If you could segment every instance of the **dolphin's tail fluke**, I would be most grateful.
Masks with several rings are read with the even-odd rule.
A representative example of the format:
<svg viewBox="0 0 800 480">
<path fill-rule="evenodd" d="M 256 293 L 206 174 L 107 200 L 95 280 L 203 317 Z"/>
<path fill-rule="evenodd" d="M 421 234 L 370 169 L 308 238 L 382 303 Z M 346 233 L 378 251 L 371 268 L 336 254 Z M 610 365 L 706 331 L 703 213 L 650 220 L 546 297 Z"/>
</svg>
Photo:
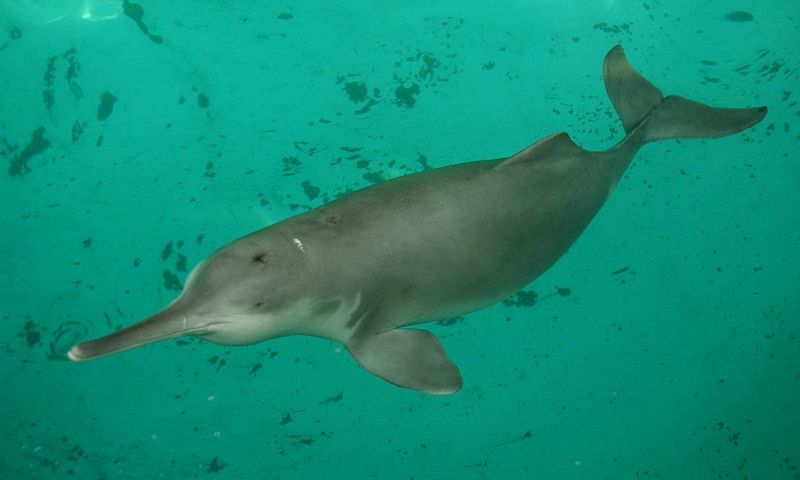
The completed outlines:
<svg viewBox="0 0 800 480">
<path fill-rule="evenodd" d="M 719 137 L 735 133 L 754 125 L 763 119 L 767 112 L 767 107 L 747 108 L 717 108 L 677 96 L 664 97 L 660 90 L 637 72 L 629 63 L 621 46 L 617 45 L 607 55 L 604 62 L 604 78 L 607 92 L 611 101 L 620 117 L 627 133 L 636 138 L 636 148 L 647 142 L 662 139 Z"/>
</svg>

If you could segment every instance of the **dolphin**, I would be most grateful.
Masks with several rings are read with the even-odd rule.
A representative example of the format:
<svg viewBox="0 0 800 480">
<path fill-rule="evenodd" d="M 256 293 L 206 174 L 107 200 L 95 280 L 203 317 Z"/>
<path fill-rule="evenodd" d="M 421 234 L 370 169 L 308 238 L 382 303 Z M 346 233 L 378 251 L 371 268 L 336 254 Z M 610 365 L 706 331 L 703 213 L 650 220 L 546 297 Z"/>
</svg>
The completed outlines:
<svg viewBox="0 0 800 480">
<path fill-rule="evenodd" d="M 341 342 L 364 369 L 395 385 L 432 394 L 451 394 L 463 387 L 462 375 L 435 336 L 427 330 L 407 326 L 465 314 L 492 305 L 526 286 L 556 262 L 578 238 L 607 199 L 637 152 L 647 142 L 664 139 L 719 137 L 749 128 L 764 119 L 768 108 L 717 108 L 662 92 L 632 68 L 619 44 L 610 50 L 604 61 L 605 88 L 626 132 L 625 138 L 606 151 L 587 151 L 576 145 L 566 133 L 554 133 L 508 158 L 461 163 L 396 178 L 349 194 L 301 215 L 294 216 L 233 241 L 210 255 L 192 270 L 180 295 L 168 306 L 145 320 L 96 340 L 75 344 L 67 354 L 72 361 L 88 360 L 162 340 L 188 335 L 227 345 L 245 345 L 284 335 L 311 335 Z"/>
</svg>

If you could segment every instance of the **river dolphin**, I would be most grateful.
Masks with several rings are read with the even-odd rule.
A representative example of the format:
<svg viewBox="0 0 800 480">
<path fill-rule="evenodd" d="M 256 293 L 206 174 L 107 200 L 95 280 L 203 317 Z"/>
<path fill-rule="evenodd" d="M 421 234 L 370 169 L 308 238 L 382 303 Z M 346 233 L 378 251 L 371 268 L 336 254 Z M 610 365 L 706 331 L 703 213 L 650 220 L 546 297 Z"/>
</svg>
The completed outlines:
<svg viewBox="0 0 800 480">
<path fill-rule="evenodd" d="M 604 59 L 605 87 L 627 135 L 609 150 L 593 152 L 578 147 L 566 133 L 554 133 L 508 158 L 462 163 L 400 177 L 358 191 L 235 240 L 210 255 L 192 270 L 180 295 L 164 309 L 145 320 L 101 338 L 76 345 L 67 353 L 72 361 L 92 359 L 164 339 L 190 335 L 228 346 L 250 344 L 279 336 L 303 334 L 342 342 L 359 364 L 374 375 L 399 386 L 434 394 L 451 394 L 463 387 L 461 374 L 436 337 L 427 330 L 406 326 L 457 316 L 492 305 L 526 286 L 556 262 L 581 234 L 610 195 L 639 148 L 647 142 L 664 139 L 721 137 L 753 126 L 764 118 L 768 108 L 717 108 L 676 96 L 666 96 L 630 66 L 621 47 L 616 45 Z"/>
</svg>

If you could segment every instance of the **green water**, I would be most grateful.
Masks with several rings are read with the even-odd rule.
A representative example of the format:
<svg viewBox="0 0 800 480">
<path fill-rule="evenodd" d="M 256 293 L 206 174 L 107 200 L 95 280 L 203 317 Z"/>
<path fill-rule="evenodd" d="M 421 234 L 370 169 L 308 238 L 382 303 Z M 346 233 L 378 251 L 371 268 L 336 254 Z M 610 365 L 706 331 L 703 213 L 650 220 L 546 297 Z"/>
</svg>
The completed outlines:
<svg viewBox="0 0 800 480">
<path fill-rule="evenodd" d="M 573 479 L 800 479 L 800 111 L 800 8 L 796 2 L 653 1 L 545 2 L 346 1 L 338 2 L 34 2 L 0 0 L 0 279 L 0 478 L 83 479 Z M 741 134 L 714 140 L 666 141 L 644 147 L 595 221 L 556 266 L 510 301 L 452 321 L 429 325 L 463 373 L 465 388 L 453 396 L 435 397 L 397 388 L 365 372 L 333 341 L 293 336 L 246 347 L 225 347 L 193 339 L 171 340 L 79 365 L 64 359 L 73 342 L 99 336 L 144 318 L 174 299 L 190 268 L 223 244 L 247 233 L 383 179 L 469 160 L 509 156 L 551 132 L 565 130 L 583 147 L 603 150 L 623 137 L 603 88 L 601 61 L 616 43 L 623 43 L 631 63 L 663 90 L 721 106 L 770 106 L 766 120 Z"/>
</svg>

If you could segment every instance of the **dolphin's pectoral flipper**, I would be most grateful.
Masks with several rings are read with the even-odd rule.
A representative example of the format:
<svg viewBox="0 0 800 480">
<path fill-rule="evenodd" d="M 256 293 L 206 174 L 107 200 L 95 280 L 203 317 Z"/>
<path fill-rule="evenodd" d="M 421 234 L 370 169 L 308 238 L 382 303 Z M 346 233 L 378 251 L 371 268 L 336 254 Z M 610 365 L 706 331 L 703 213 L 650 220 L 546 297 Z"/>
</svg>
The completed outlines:
<svg viewBox="0 0 800 480">
<path fill-rule="evenodd" d="M 463 381 L 457 366 L 448 358 L 444 349 L 436 337 L 430 332 L 420 329 L 406 329 L 402 328 L 379 334 L 351 340 L 347 345 L 354 358 L 369 372 L 395 385 L 432 394 L 449 394 L 457 392 L 462 387 Z"/>
</svg>

